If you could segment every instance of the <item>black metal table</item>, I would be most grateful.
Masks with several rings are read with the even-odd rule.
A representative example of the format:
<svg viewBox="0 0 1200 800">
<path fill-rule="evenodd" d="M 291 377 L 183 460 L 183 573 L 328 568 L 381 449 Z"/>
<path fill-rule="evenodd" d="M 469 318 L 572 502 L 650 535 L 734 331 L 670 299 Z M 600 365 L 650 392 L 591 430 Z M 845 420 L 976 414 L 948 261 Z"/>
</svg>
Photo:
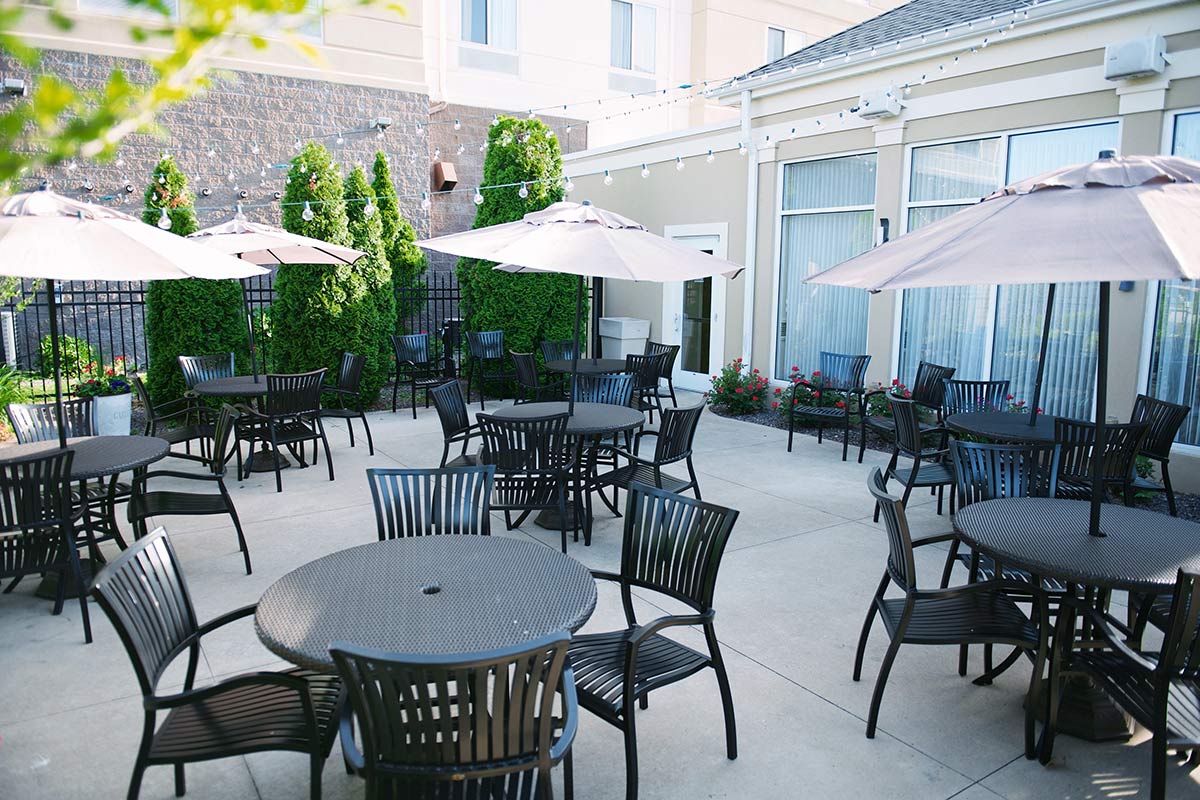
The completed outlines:
<svg viewBox="0 0 1200 800">
<path fill-rule="evenodd" d="M 265 374 L 257 376 L 237 376 L 198 382 L 191 388 L 197 395 L 208 397 L 231 398 L 245 397 L 258 399 L 266 395 L 267 387 Z M 273 472 L 275 467 L 270 446 L 263 442 L 258 453 L 251 452 L 248 457 L 247 470 L 254 472 Z M 274 459 L 279 461 L 279 469 L 285 469 L 291 466 L 289 459 L 280 453 L 274 453 Z"/>
<path fill-rule="evenodd" d="M 626 367 L 625 359 L 597 358 L 581 358 L 578 362 L 578 374 L 598 375 L 624 372 Z M 546 361 L 545 366 L 548 371 L 569 374 L 573 372 L 573 363 L 571 359 Z"/>
<path fill-rule="evenodd" d="M 171 444 L 163 438 L 143 436 L 97 436 L 93 437 L 72 437 L 67 439 L 67 446 L 74 452 L 70 480 L 79 482 L 81 496 L 87 489 L 82 485 L 89 480 L 110 478 L 109 493 L 115 490 L 116 476 L 125 471 L 139 470 L 167 456 Z M 14 445 L 0 449 L 0 462 L 12 461 L 48 453 L 58 449 L 59 443 L 55 440 Z M 83 521 L 93 557 L 80 560 L 85 585 L 89 584 L 95 568 L 93 560 L 99 556 L 90 514 L 85 511 Z M 37 596 L 48 599 L 55 599 L 59 572 L 48 572 L 36 590 Z M 78 597 L 76 587 L 71 583 L 66 590 L 66 598 Z"/>
<path fill-rule="evenodd" d="M 1029 414 L 1024 413 L 990 411 L 953 414 L 946 418 L 946 425 L 953 430 L 998 442 L 1020 444 L 1052 444 L 1055 439 L 1055 417 L 1042 414 L 1038 415 L 1032 427 L 1029 423 Z"/>
<path fill-rule="evenodd" d="M 1200 570 L 1200 524 L 1137 508 L 1103 504 L 1100 525 L 1105 537 L 1088 535 L 1090 502 L 1047 498 L 1008 498 L 974 503 L 958 511 L 953 519 L 954 529 L 966 543 L 1005 565 L 1019 567 L 1038 577 L 1055 578 L 1078 587 L 1158 594 L 1172 590 L 1178 569 Z M 1058 730 L 1090 741 L 1128 737 L 1128 725 L 1119 709 L 1087 680 L 1072 680 L 1064 690 Z"/>
<path fill-rule="evenodd" d="M 334 640 L 394 652 L 436 655 L 468 653 L 519 644 L 558 630 L 577 631 L 590 617 L 596 605 L 596 585 L 588 569 L 573 559 L 536 542 L 489 536 L 442 535 L 384 541 L 342 550 L 309 563 L 278 579 L 262 596 L 255 615 L 255 630 L 266 648 L 291 663 L 327 673 L 336 671 L 327 648 Z"/>
</svg>

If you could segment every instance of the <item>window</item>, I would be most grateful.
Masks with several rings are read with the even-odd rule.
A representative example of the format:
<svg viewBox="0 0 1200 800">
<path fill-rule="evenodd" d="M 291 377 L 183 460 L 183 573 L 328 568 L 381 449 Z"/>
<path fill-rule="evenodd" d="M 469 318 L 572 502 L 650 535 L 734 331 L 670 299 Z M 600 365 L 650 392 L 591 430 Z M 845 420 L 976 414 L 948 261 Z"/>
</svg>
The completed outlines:
<svg viewBox="0 0 1200 800">
<path fill-rule="evenodd" d="M 1188 445 L 1200 445 L 1200 281 L 1159 281 L 1147 386 L 1147 393 L 1153 397 L 1190 406 L 1193 410 L 1186 419 L 1175 440 Z M 1200 160 L 1200 111 L 1176 114 L 1171 131 L 1171 154 Z"/>
<path fill-rule="evenodd" d="M 462 0 L 462 13 L 461 36 L 463 41 L 509 50 L 516 50 L 517 11 L 516 6 L 517 0 Z"/>
<path fill-rule="evenodd" d="M 635 4 L 621 0 L 612 0 L 611 11 L 612 30 L 611 47 L 611 65 L 618 68 L 650 73 L 655 73 L 656 13 L 654 7 Z"/>
<path fill-rule="evenodd" d="M 781 58 L 786 54 L 785 47 L 785 31 L 774 27 L 767 27 L 767 51 L 766 58 L 767 62 L 772 62 Z"/>
<path fill-rule="evenodd" d="M 1047 284 L 994 287 L 972 286 L 909 290 L 903 293 L 898 366 L 899 378 L 911 383 L 921 359 L 957 368 L 956 377 L 967 379 L 1008 378 L 1014 397 L 1030 401 L 1035 381 Z M 1006 135 L 912 149 L 906 224 L 909 231 L 942 218 L 988 194 L 997 187 L 1065 165 L 1093 160 L 1101 149 L 1116 147 L 1118 138 L 1117 122 Z M 1049 343 L 1041 404 L 1047 413 L 1088 419 L 1094 390 L 1097 284 L 1062 284 L 1058 287 Z"/>
<path fill-rule="evenodd" d="M 806 284 L 805 279 L 870 248 L 873 244 L 876 173 L 876 154 L 865 154 L 784 165 L 783 179 L 778 319 L 775 378 L 785 380 L 794 364 L 806 374 L 818 369 L 820 351 L 860 354 L 866 349 L 868 294 L 860 289 Z"/>
<path fill-rule="evenodd" d="M 158 11 L 146 5 L 134 5 L 125 0 L 79 0 L 78 6 L 81 11 L 98 14 L 149 19 L 163 19 L 163 15 Z M 178 0 L 163 0 L 163 4 L 169 12 L 169 17 L 173 20 L 178 19 Z"/>
</svg>

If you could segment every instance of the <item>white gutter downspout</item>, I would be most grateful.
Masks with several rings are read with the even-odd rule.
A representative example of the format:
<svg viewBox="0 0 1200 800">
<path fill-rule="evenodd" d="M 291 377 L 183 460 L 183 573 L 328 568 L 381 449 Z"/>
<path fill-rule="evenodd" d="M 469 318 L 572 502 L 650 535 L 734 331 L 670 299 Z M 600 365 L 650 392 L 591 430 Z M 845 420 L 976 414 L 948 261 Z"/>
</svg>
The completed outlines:
<svg viewBox="0 0 1200 800">
<path fill-rule="evenodd" d="M 744 270 L 742 277 L 744 284 L 743 326 L 741 352 L 746 365 L 752 365 L 752 357 L 755 299 L 755 270 L 757 239 L 758 150 L 752 136 L 751 113 L 751 90 L 744 90 L 741 94 L 741 123 L 740 132 L 741 142 L 749 149 L 746 157 L 747 177 Z"/>
</svg>

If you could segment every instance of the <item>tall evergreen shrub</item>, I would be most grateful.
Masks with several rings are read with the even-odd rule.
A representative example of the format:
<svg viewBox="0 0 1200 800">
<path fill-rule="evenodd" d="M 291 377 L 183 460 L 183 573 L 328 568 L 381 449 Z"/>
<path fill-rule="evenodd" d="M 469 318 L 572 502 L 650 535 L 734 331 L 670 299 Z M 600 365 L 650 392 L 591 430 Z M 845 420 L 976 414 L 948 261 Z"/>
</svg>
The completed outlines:
<svg viewBox="0 0 1200 800">
<path fill-rule="evenodd" d="M 404 332 L 404 322 L 424 305 L 425 287 L 424 275 L 427 269 L 425 253 L 415 245 L 416 233 L 412 225 L 399 214 L 397 198 L 386 155 L 380 150 L 374 160 L 372 187 L 375 191 L 382 224 L 382 236 L 386 257 L 391 269 L 391 280 L 396 299 L 394 332 Z"/>
<path fill-rule="evenodd" d="M 537 353 L 539 341 L 571 339 L 574 332 L 576 276 L 547 273 L 508 274 L 493 269 L 494 263 L 464 258 L 459 260 L 457 270 L 466 329 L 471 331 L 504 330 L 508 350 Z M 519 220 L 527 213 L 539 210 L 563 199 L 561 156 L 557 139 L 549 135 L 550 129 L 538 119 L 518 119 L 503 116 L 490 128 L 483 177 L 483 185 L 518 184 L 502 188 L 485 190 L 472 228 L 478 228 Z M 527 198 L 520 197 L 520 182 L 526 182 Z"/>
<path fill-rule="evenodd" d="M 237 280 L 182 279 L 151 281 L 145 294 L 145 330 L 149 360 L 146 379 L 147 387 L 155 404 L 181 397 L 186 388 L 177 356 L 234 352 L 239 369 L 248 369 L 248 344 L 241 286 Z M 184 236 L 197 230 L 198 226 L 187 178 L 170 156 L 163 156 L 157 164 L 144 194 L 143 222 L 158 226 L 164 209 L 171 222 L 169 232 Z"/>
<path fill-rule="evenodd" d="M 392 350 L 388 336 L 392 331 L 396 314 L 390 267 L 386 258 L 382 236 L 383 227 L 377 198 L 362 166 L 358 165 L 350 173 L 345 182 L 346 210 L 351 246 L 366 253 L 352 266 L 365 284 L 366 297 L 360 310 L 356 341 L 346 348 L 365 356 L 367 360 L 363 373 L 362 390 L 365 396 L 374 398 L 390 378 Z"/>
</svg>

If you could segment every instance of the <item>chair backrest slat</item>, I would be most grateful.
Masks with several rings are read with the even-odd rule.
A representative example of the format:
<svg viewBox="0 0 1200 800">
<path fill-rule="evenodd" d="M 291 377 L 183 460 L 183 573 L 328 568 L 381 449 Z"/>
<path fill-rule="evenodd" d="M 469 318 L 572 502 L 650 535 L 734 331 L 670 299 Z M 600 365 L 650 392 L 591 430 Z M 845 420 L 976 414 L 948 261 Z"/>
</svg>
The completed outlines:
<svg viewBox="0 0 1200 800">
<path fill-rule="evenodd" d="M 667 463 L 691 456 L 695 436 L 699 421 L 704 411 L 704 404 L 698 404 L 691 407 L 663 407 L 656 443 L 655 461 L 659 463 Z"/>
<path fill-rule="evenodd" d="M 900 498 L 891 495 L 887 492 L 881 469 L 875 467 L 868 478 L 868 487 L 879 507 L 887 534 L 889 548 L 888 571 L 892 579 L 900 589 L 907 591 L 917 589 L 917 580 L 911 535 L 904 507 Z"/>
<path fill-rule="evenodd" d="M 490 466 L 432 469 L 368 469 L 367 474 L 375 510 L 379 540 L 442 534 L 490 535 L 490 504 L 495 468 Z"/>
<path fill-rule="evenodd" d="M 522 388 L 534 390 L 541 388 L 541 383 L 534 354 L 527 353 L 509 352 L 514 364 L 517 380 Z"/>
<path fill-rule="evenodd" d="M 856 390 L 864 387 L 866 370 L 871 359 L 871 355 L 856 355 L 835 353 L 823 351 L 819 354 L 820 373 L 820 383 L 823 388 L 837 390 Z"/>
<path fill-rule="evenodd" d="M 0 532 L 8 534 L 20 532 L 21 536 L 7 536 L 0 540 L 0 577 L 30 574 L 42 568 L 62 564 L 65 559 L 67 547 L 74 546 L 74 537 L 71 510 L 70 472 L 74 454 L 72 450 L 56 449 L 36 456 L 0 463 Z"/>
<path fill-rule="evenodd" d="M 622 583 L 648 588 L 674 598 L 703 613 L 711 608 L 717 575 L 726 546 L 738 516 L 738 511 L 636 483 L 631 484 L 626 507 L 621 564 Z"/>
<path fill-rule="evenodd" d="M 647 340 L 644 350 L 645 355 L 657 355 L 664 354 L 667 356 L 661 364 L 660 377 L 665 379 L 673 377 L 674 366 L 681 348 L 679 344 L 668 344 L 655 342 Z"/>
<path fill-rule="evenodd" d="M 575 346 L 573 340 L 564 340 L 560 341 L 541 341 L 540 346 L 544 361 L 569 360 L 573 358 Z"/>
<path fill-rule="evenodd" d="M 626 354 L 625 372 L 634 375 L 633 390 L 638 393 L 656 389 L 663 370 L 663 365 L 670 355 L 666 353 L 660 353 L 652 355 L 636 354 Z"/>
<path fill-rule="evenodd" d="M 628 406 L 632 400 L 634 385 L 634 376 L 629 373 L 598 374 L 597 375 L 581 374 L 575 376 L 574 390 L 576 402 L 584 402 Z"/>
<path fill-rule="evenodd" d="M 265 409 L 268 416 L 317 416 L 320 412 L 320 398 L 326 369 L 322 368 L 311 372 L 294 374 L 270 374 L 266 376 L 267 388 Z"/>
<path fill-rule="evenodd" d="M 416 334 L 396 335 L 391 335 L 396 362 L 401 366 L 410 364 L 416 366 L 426 365 L 430 363 L 429 346 L 429 336 L 425 332 Z"/>
<path fill-rule="evenodd" d="M 929 362 L 921 361 L 918 366 L 914 382 L 910 388 L 912 400 L 918 404 L 938 410 L 942 410 L 945 393 L 945 381 L 951 379 L 956 372 L 956 368 L 937 365 Z"/>
<path fill-rule="evenodd" d="M 241 412 L 231 405 L 227 403 L 222 405 L 213 428 L 211 443 L 210 459 L 206 465 L 214 475 L 223 476 L 225 472 L 225 467 L 232 452 L 231 441 L 233 437 L 236 422 L 241 416 Z"/>
<path fill-rule="evenodd" d="M 463 655 L 435 656 L 388 653 L 334 641 L 330 649 L 360 727 L 364 760 L 364 776 L 370 784 L 382 780 L 400 791 L 396 796 L 444 796 L 439 789 L 430 794 L 431 781 L 444 782 L 448 792 L 452 784 L 488 776 L 523 773 L 550 767 L 550 752 L 563 730 L 576 730 L 573 676 L 567 662 L 569 635 L 564 631 L 513 647 Z M 467 793 L 453 797 L 476 797 L 468 782 Z"/>
<path fill-rule="evenodd" d="M 366 362 L 366 357 L 349 352 L 343 352 L 339 365 L 337 380 L 337 387 L 351 393 L 357 393 L 360 387 L 362 375 Z"/>
<path fill-rule="evenodd" d="M 235 376 L 235 360 L 233 352 L 198 356 L 179 355 L 178 359 L 184 378 L 186 386 L 190 391 L 199 382 Z"/>
<path fill-rule="evenodd" d="M 1055 497 L 1061 447 L 1057 445 L 1011 445 L 954 441 L 951 446 L 955 467 L 959 505 L 964 507 L 974 502 L 1013 497 Z"/>
<path fill-rule="evenodd" d="M 1148 426 L 1148 431 L 1141 445 L 1140 454 L 1160 461 L 1168 461 L 1175 438 L 1191 409 L 1187 406 L 1156 399 L 1140 393 L 1136 398 L 1131 418 L 1131 422 L 1145 422 Z"/>
<path fill-rule="evenodd" d="M 27 404 L 9 403 L 6 409 L 15 437 L 20 444 L 55 440 L 59 437 L 55 403 Z M 62 404 L 63 421 L 67 438 L 96 435 L 93 414 L 93 400 L 89 397 L 73 399 L 63 399 Z"/>
<path fill-rule="evenodd" d="M 913 457 L 920 454 L 923 449 L 922 439 L 919 419 L 916 412 L 914 401 L 889 394 L 888 399 L 891 407 L 895 428 L 895 445 L 902 455 Z"/>
<path fill-rule="evenodd" d="M 567 459 L 567 445 L 566 428 L 568 417 L 566 413 L 537 417 L 510 419 L 479 412 L 477 416 L 482 442 L 481 456 L 487 463 L 495 465 L 498 474 L 559 470 Z"/>
<path fill-rule="evenodd" d="M 472 358 L 484 360 L 494 360 L 503 359 L 505 354 L 503 330 L 495 330 L 480 332 L 467 332 L 469 352 Z"/>
<path fill-rule="evenodd" d="M 1093 475 L 1093 462 L 1099 448 L 1101 460 L 1101 479 L 1106 483 L 1120 484 L 1129 479 L 1139 446 L 1148 429 L 1147 423 L 1141 422 L 1116 424 L 1110 423 L 1105 425 L 1105 442 L 1101 448 L 1096 447 L 1096 424 L 1088 421 L 1055 418 L 1055 440 L 1061 447 L 1059 480 L 1091 481 Z"/>
<path fill-rule="evenodd" d="M 948 379 L 943 379 L 944 387 L 943 407 L 946 417 L 953 414 L 992 411 L 1006 411 L 1009 395 L 1009 380 L 973 381 Z"/>
<path fill-rule="evenodd" d="M 1159 670 L 1165 672 L 1171 677 L 1182 678 L 1194 681 L 1200 680 L 1200 572 L 1179 570 L 1172 598 L 1172 606 L 1165 632 L 1159 663 Z"/>
<path fill-rule="evenodd" d="M 434 404 L 437 411 L 444 436 L 448 438 L 467 429 L 471 424 L 460 384 L 457 380 L 452 379 L 438 386 L 431 390 Z"/>
</svg>

